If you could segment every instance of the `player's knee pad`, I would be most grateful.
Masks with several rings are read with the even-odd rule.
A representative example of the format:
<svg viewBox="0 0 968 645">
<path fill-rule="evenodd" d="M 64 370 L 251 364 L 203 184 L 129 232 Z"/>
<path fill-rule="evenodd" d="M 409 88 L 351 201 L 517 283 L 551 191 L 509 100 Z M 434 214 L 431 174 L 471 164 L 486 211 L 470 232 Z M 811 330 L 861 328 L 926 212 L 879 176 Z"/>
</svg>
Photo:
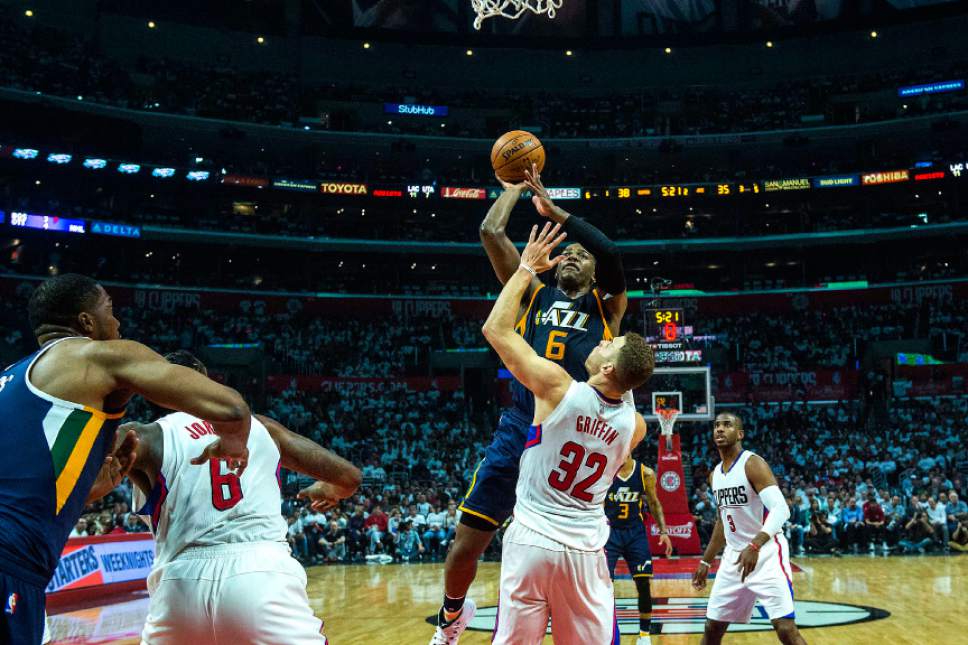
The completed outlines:
<svg viewBox="0 0 968 645">
<path fill-rule="evenodd" d="M 634 580 L 638 593 L 638 609 L 641 614 L 652 612 L 652 601 L 650 585 L 650 579 L 646 577 L 636 578 Z"/>
</svg>

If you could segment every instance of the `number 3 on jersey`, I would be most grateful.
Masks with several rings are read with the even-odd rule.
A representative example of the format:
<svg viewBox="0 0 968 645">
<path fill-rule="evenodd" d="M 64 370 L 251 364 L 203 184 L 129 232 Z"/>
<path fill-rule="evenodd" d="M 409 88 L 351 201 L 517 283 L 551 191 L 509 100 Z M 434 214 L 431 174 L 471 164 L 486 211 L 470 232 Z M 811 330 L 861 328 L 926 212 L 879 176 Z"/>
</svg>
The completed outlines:
<svg viewBox="0 0 968 645">
<path fill-rule="evenodd" d="M 569 441 L 563 445 L 560 454 L 564 457 L 557 467 L 563 472 L 555 470 L 550 473 L 548 480 L 549 484 L 558 491 L 569 492 L 574 497 L 582 501 L 589 502 L 593 501 L 593 496 L 586 491 L 601 478 L 607 465 L 607 457 L 600 453 L 590 453 L 585 458 L 586 452 L 581 445 Z M 595 470 L 590 476 L 581 481 L 572 488 L 573 483 L 583 464 Z"/>
<path fill-rule="evenodd" d="M 567 336 L 568 332 L 558 330 L 554 330 L 549 333 L 548 341 L 546 347 L 545 358 L 552 360 L 559 361 L 564 359 L 566 347 L 564 340 Z"/>
<path fill-rule="evenodd" d="M 218 511 L 226 511 L 237 505 L 243 498 L 243 494 L 239 476 L 232 470 L 222 473 L 224 463 L 227 469 L 226 460 L 209 460 L 210 469 L 212 496 L 212 504 Z"/>
</svg>

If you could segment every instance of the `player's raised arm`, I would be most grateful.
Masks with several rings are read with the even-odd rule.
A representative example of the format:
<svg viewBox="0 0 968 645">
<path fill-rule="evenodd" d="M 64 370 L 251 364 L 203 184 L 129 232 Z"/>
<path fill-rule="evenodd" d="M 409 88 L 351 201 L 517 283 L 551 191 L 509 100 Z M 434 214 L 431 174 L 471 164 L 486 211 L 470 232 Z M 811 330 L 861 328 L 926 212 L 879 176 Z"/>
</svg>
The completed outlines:
<svg viewBox="0 0 968 645">
<path fill-rule="evenodd" d="M 518 267 L 506 283 L 482 329 L 484 336 L 496 351 L 507 368 L 517 379 L 539 399 L 557 404 L 564 395 L 572 380 L 566 371 L 558 365 L 537 355 L 533 348 L 514 330 L 515 320 L 522 297 L 532 280 L 538 273 L 551 269 L 560 262 L 560 257 L 550 260 L 550 253 L 565 238 L 564 234 L 559 235 L 560 226 L 547 223 L 539 235 L 538 227 L 534 226 Z"/>
<path fill-rule="evenodd" d="M 480 238 L 497 277 L 503 286 L 517 269 L 520 263 L 520 255 L 514 244 L 507 235 L 506 228 L 510 214 L 520 197 L 522 192 L 526 187 L 524 183 L 512 184 L 497 177 L 504 190 L 491 206 L 479 229 Z M 532 282 L 537 283 L 536 277 Z"/>
<path fill-rule="evenodd" d="M 626 283 L 621 254 L 618 245 L 610 239 L 599 229 L 586 220 L 571 214 L 555 204 L 543 184 L 536 166 L 532 165 L 531 169 L 525 171 L 525 186 L 533 192 L 532 202 L 540 215 L 562 225 L 570 240 L 580 243 L 595 259 L 595 281 L 605 300 L 604 305 L 611 315 L 610 325 L 614 326 L 613 333 L 618 336 L 618 325 L 627 307 Z"/>
<path fill-rule="evenodd" d="M 280 451 L 281 465 L 286 468 L 313 478 L 329 485 L 322 488 L 339 499 L 344 499 L 354 494 L 361 483 L 362 477 L 360 470 L 350 462 L 336 455 L 309 439 L 289 430 L 274 419 L 261 415 L 255 416 L 264 424 Z"/>
<path fill-rule="evenodd" d="M 184 412 L 211 422 L 219 439 L 207 449 L 207 458 L 223 458 L 241 461 L 243 466 L 247 455 L 246 445 L 251 421 L 249 408 L 240 394 L 234 389 L 224 386 L 189 368 L 169 363 L 160 355 L 140 343 L 126 340 L 114 340 L 88 344 L 91 362 L 102 369 L 111 381 L 111 390 L 127 390 L 141 395 L 161 407 Z"/>
</svg>

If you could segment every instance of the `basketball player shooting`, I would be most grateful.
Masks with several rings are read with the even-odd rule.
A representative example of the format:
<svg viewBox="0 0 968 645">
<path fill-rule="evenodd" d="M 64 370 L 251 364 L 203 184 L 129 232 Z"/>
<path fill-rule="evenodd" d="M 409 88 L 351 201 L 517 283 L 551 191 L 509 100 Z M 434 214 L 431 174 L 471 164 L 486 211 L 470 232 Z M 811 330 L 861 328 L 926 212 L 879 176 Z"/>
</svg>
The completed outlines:
<svg viewBox="0 0 968 645">
<path fill-rule="evenodd" d="M 140 439 L 136 459 L 129 475 L 135 486 L 133 507 L 149 524 L 156 540 L 156 555 L 148 581 L 150 604 L 142 636 L 143 645 L 176 645 L 211 642 L 239 644 L 258 643 L 326 644 L 321 622 L 309 606 L 304 568 L 291 556 L 286 539 L 287 525 L 281 513 L 280 466 L 312 477 L 318 481 L 298 494 L 309 499 L 314 510 L 323 511 L 355 493 L 362 477 L 357 467 L 267 417 L 253 414 L 248 442 L 250 461 L 244 473 L 234 472 L 217 460 L 206 462 L 194 456 L 207 450 L 215 438 L 207 421 L 189 414 L 172 412 L 150 424 L 126 424 L 123 429 L 136 431 Z M 207 375 L 205 365 L 186 351 L 169 354 L 166 359 Z"/>
<path fill-rule="evenodd" d="M 630 454 L 617 474 L 606 497 L 605 511 L 610 527 L 610 533 L 606 547 L 607 558 L 610 578 L 614 581 L 616 565 L 620 556 L 626 560 L 638 593 L 640 633 L 635 645 L 650 645 L 650 637 L 652 613 L 652 601 L 650 581 L 653 575 L 653 566 L 648 534 L 644 522 L 644 502 L 659 528 L 659 542 L 664 546 L 666 558 L 672 555 L 673 547 L 669 537 L 662 506 L 656 492 L 656 475 L 654 470 L 634 460 Z"/>
<path fill-rule="evenodd" d="M 713 440 L 722 459 L 710 475 L 710 484 L 717 501 L 719 515 L 711 538 L 693 578 L 693 586 L 698 590 L 704 590 L 711 561 L 725 545 L 720 567 L 716 575 L 708 603 L 703 645 L 719 645 L 730 623 L 749 623 L 757 600 L 763 606 L 781 642 L 788 645 L 806 645 L 796 626 L 788 543 L 781 529 L 791 513 L 769 466 L 760 456 L 742 448 L 743 428 L 741 419 L 733 413 L 723 413 L 716 416 L 713 427 Z"/>
<path fill-rule="evenodd" d="M 141 343 L 121 339 L 110 296 L 94 279 L 78 274 L 61 274 L 42 283 L 31 296 L 27 314 L 41 349 L 0 372 L 0 532 L 0 597 L 16 606 L 0 614 L 0 643 L 41 644 L 44 632 L 45 589 L 53 576 L 70 533 L 88 501 L 108 491 L 132 464 L 138 437 L 128 432 L 116 443 L 117 430 L 128 402 L 135 393 L 149 400 L 211 421 L 214 441 L 206 455 L 242 468 L 246 465 L 250 412 L 239 393 L 184 367 L 173 365 Z"/>
<path fill-rule="evenodd" d="M 517 332 L 538 355 L 561 366 L 573 379 L 581 381 L 589 377 L 584 364 L 592 351 L 603 341 L 611 341 L 619 329 L 627 304 L 625 277 L 617 245 L 588 222 L 561 209 L 551 199 L 534 164 L 521 183 L 510 184 L 497 177 L 505 189 L 491 207 L 480 227 L 481 240 L 499 281 L 505 285 L 518 271 L 522 257 L 505 232 L 512 209 L 527 188 L 533 192 L 532 202 L 540 215 L 560 225 L 572 241 L 556 261 L 554 285 L 547 285 L 536 276 L 531 276 L 514 307 Z M 461 514 L 454 542 L 446 559 L 444 604 L 438 614 L 438 626 L 430 645 L 454 645 L 477 609 L 472 601 L 464 599 L 476 575 L 478 560 L 492 540 L 496 530 L 507 520 L 514 505 L 519 461 L 534 412 L 533 395 L 517 381 L 512 384 L 513 406 L 503 411 L 493 439 L 474 474 L 472 484 L 460 506 Z"/>
<path fill-rule="evenodd" d="M 654 369 L 654 358 L 647 342 L 635 333 L 600 342 L 586 359 L 587 381 L 577 381 L 557 363 L 541 357 L 514 329 L 518 305 L 533 277 L 566 261 L 564 254 L 551 261 L 550 252 L 566 237 L 548 223 L 539 235 L 535 225 L 517 271 L 508 279 L 483 328 L 484 335 L 516 379 L 534 395 L 534 412 L 520 463 L 513 522 L 504 537 L 498 618 L 492 642 L 498 645 L 536 645 L 542 642 L 551 615 L 553 639 L 560 643 L 617 643 L 618 633 L 612 585 L 603 548 L 610 533 L 603 505 L 612 481 L 630 453 L 645 435 L 647 425 L 635 409 L 630 391 L 648 381 Z"/>
</svg>

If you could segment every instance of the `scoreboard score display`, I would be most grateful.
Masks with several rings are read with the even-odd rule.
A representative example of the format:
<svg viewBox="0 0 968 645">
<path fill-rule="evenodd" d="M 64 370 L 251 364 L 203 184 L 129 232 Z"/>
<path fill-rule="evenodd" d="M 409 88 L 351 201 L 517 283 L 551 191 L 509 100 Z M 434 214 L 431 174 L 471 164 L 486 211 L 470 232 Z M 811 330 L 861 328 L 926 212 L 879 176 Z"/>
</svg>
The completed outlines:
<svg viewBox="0 0 968 645">
<path fill-rule="evenodd" d="M 684 311 L 680 308 L 657 308 L 646 310 L 646 325 L 645 334 L 652 342 L 657 364 L 690 363 L 702 362 L 702 350 L 693 350 L 688 348 L 688 329 L 685 324 Z"/>
</svg>

